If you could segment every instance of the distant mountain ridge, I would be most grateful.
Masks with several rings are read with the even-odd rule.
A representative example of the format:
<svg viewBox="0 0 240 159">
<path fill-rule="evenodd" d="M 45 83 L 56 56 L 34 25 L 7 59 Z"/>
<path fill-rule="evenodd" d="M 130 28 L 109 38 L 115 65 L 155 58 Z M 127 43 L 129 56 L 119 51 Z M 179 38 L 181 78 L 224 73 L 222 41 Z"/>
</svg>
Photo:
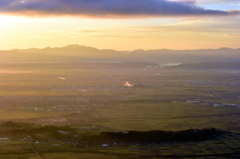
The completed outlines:
<svg viewBox="0 0 240 159">
<path fill-rule="evenodd" d="M 240 61 L 240 49 L 232 49 L 228 48 L 212 49 L 188 50 L 170 50 L 166 49 L 152 50 L 137 50 L 126 52 L 122 51 L 110 50 L 100 50 L 93 47 L 89 47 L 80 45 L 69 45 L 64 47 L 57 47 L 53 48 L 49 47 L 41 49 L 34 48 L 26 49 L 17 49 L 5 51 L 0 51 L 0 62 L 3 63 L 51 63 L 71 62 L 94 61 L 107 61 L 130 62 L 136 62 L 161 63 L 175 63 L 198 62 L 235 62 Z"/>
</svg>

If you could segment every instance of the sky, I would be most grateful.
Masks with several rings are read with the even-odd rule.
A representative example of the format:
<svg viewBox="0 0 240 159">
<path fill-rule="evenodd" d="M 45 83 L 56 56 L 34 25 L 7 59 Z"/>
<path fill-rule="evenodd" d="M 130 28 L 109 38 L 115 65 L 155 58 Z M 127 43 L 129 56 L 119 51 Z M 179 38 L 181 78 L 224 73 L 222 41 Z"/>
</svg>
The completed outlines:
<svg viewBox="0 0 240 159">
<path fill-rule="evenodd" d="M 240 0 L 0 0 L 0 50 L 31 48 L 58 47 L 74 44 L 89 46 L 95 47 L 99 49 L 111 49 L 128 51 L 138 49 L 170 49 L 174 50 L 219 48 L 224 47 L 235 48 L 240 48 Z"/>
</svg>

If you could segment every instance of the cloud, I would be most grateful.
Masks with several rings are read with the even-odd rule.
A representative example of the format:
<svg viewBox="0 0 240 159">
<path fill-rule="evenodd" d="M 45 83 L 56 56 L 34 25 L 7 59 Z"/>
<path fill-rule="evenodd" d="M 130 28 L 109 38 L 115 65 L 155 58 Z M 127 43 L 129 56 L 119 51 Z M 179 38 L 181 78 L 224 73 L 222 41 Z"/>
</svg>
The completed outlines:
<svg viewBox="0 0 240 159">
<path fill-rule="evenodd" d="M 235 4 L 239 4 L 239 0 L 197 0 L 202 3 L 206 3 L 217 4 L 222 3 Z"/>
<path fill-rule="evenodd" d="M 12 14 L 28 16 L 77 16 L 98 17 L 103 18 L 120 17 L 144 17 L 179 16 L 209 16 L 224 15 L 222 16 L 239 14 L 239 11 L 229 11 L 215 10 L 205 9 L 200 7 L 196 5 L 196 1 L 192 0 L 134 0 L 0 0 L 0 14 Z"/>
</svg>

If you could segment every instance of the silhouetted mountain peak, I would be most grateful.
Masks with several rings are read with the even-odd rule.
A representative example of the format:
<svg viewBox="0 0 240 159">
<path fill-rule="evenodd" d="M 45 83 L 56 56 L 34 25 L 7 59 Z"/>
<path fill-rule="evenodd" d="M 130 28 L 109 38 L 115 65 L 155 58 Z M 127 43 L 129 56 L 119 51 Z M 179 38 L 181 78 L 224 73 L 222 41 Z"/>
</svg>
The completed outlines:
<svg viewBox="0 0 240 159">
<path fill-rule="evenodd" d="M 223 47 L 219 48 L 219 50 L 234 50 L 234 49 L 226 47 Z"/>
<path fill-rule="evenodd" d="M 142 49 L 138 49 L 133 51 L 131 52 L 144 52 L 146 51 Z"/>
<path fill-rule="evenodd" d="M 68 45 L 64 47 L 61 48 L 65 49 L 85 49 L 98 50 L 97 48 L 87 46 L 75 44 L 71 44 L 73 45 Z"/>
</svg>

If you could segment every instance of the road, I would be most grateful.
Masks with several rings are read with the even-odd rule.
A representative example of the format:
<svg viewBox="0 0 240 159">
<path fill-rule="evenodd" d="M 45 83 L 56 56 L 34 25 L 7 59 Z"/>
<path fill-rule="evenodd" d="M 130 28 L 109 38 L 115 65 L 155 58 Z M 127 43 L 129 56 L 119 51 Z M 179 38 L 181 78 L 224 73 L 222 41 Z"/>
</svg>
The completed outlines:
<svg viewBox="0 0 240 159">
<path fill-rule="evenodd" d="M 38 152 L 33 143 L 32 141 L 31 143 L 29 143 L 30 146 L 38 156 L 39 158 L 40 159 L 47 159 L 39 152 Z"/>
</svg>

